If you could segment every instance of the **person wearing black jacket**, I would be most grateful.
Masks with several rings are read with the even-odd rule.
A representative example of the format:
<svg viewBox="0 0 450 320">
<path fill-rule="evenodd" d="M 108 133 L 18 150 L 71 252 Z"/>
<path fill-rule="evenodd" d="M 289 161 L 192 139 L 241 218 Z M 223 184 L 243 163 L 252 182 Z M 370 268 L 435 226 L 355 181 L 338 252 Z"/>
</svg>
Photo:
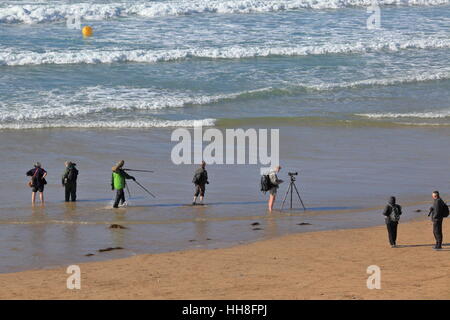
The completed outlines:
<svg viewBox="0 0 450 320">
<path fill-rule="evenodd" d="M 429 217 L 431 214 L 431 219 L 433 223 L 433 233 L 436 240 L 436 245 L 432 249 L 438 250 L 442 249 L 443 235 L 442 230 L 442 226 L 444 215 L 448 207 L 445 203 L 440 197 L 439 191 L 435 191 L 432 193 L 432 197 L 434 200 L 433 206 L 430 208 L 430 212 Z"/>
<path fill-rule="evenodd" d="M 66 168 L 62 176 L 62 185 L 65 189 L 65 202 L 73 201 L 74 202 L 76 201 L 77 179 L 79 173 L 77 169 L 76 168 L 76 164 L 66 160 L 65 165 Z"/>
<path fill-rule="evenodd" d="M 202 161 L 200 168 L 196 169 L 193 179 L 192 183 L 193 182 L 195 186 L 195 192 L 193 200 L 192 205 L 196 205 L 196 201 L 198 196 L 200 195 L 200 204 L 203 204 L 203 200 L 205 195 L 206 185 L 207 184 L 209 184 L 207 170 L 205 169 L 206 165 L 206 161 Z"/>
<path fill-rule="evenodd" d="M 390 244 L 392 248 L 396 248 L 397 231 L 398 227 L 398 222 L 402 213 L 401 205 L 396 204 L 396 198 L 393 196 L 391 196 L 382 214 L 385 216 L 385 222 L 387 227 L 389 240 Z"/>
</svg>

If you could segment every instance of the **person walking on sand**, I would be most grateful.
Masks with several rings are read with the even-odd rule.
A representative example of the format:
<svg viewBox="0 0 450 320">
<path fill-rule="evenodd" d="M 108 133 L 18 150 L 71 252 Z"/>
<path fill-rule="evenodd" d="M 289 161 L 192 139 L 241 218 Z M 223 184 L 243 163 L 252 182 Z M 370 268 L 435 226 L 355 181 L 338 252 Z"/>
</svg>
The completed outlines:
<svg viewBox="0 0 450 320">
<path fill-rule="evenodd" d="M 270 194 L 268 202 L 268 208 L 269 212 L 272 212 L 274 204 L 276 199 L 277 191 L 279 187 L 279 185 L 284 181 L 279 179 L 277 175 L 281 169 L 281 166 L 276 166 L 275 168 L 270 171 L 268 175 L 272 186 L 269 190 L 269 194 Z"/>
<path fill-rule="evenodd" d="M 435 191 L 432 193 L 432 197 L 434 200 L 433 205 L 430 209 L 429 217 L 431 214 L 431 219 L 433 223 L 433 233 L 436 240 L 436 245 L 432 249 L 438 250 L 442 249 L 443 235 L 442 230 L 443 218 L 448 217 L 449 213 L 449 209 L 447 205 L 440 197 L 439 191 Z"/>
<path fill-rule="evenodd" d="M 34 205 L 35 203 L 36 193 L 39 192 L 39 197 L 42 205 L 43 203 L 44 205 L 44 194 L 43 196 L 44 188 L 45 184 L 47 184 L 45 178 L 47 175 L 47 171 L 42 168 L 41 163 L 37 162 L 36 162 L 33 169 L 29 170 L 26 174 L 27 176 L 31 176 L 31 179 L 28 184 L 31 187 L 32 191 L 32 204 Z"/>
<path fill-rule="evenodd" d="M 62 185 L 65 189 L 65 201 L 68 202 L 70 201 L 75 202 L 76 200 L 77 178 L 79 173 L 79 171 L 75 168 L 76 164 L 66 160 L 65 165 L 66 168 L 62 176 Z"/>
<path fill-rule="evenodd" d="M 393 196 L 391 196 L 383 212 L 383 216 L 385 217 L 385 221 L 387 228 L 389 241 L 392 248 L 396 248 L 397 247 L 396 243 L 397 235 L 398 224 L 402 213 L 402 209 L 400 205 L 396 204 L 396 198 Z"/>
<path fill-rule="evenodd" d="M 206 184 L 209 184 L 207 170 L 205 169 L 206 165 L 206 161 L 202 161 L 201 164 L 200 168 L 196 169 L 193 179 L 192 183 L 193 182 L 195 186 L 195 192 L 193 200 L 192 205 L 196 205 L 196 202 L 199 195 L 200 197 L 200 204 L 203 204 L 206 188 Z"/>
<path fill-rule="evenodd" d="M 116 196 L 115 201 L 112 208 L 118 208 L 119 204 L 125 204 L 125 194 L 124 189 L 126 186 L 126 179 L 130 179 L 136 181 L 134 177 L 127 174 L 123 168 L 124 164 L 126 163 L 122 160 L 116 164 L 117 165 L 112 167 L 112 171 L 111 186 L 112 190 L 116 190 Z"/>
</svg>

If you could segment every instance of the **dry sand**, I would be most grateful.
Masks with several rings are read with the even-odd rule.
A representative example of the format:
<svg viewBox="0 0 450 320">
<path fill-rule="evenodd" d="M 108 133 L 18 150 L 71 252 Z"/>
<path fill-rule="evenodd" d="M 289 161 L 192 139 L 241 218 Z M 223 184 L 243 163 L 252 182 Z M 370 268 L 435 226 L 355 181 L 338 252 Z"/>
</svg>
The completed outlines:
<svg viewBox="0 0 450 320">
<path fill-rule="evenodd" d="M 430 221 L 404 223 L 399 226 L 399 244 L 404 246 L 393 250 L 388 244 L 385 226 L 360 229 L 330 231 L 289 235 L 278 238 L 230 248 L 210 250 L 198 250 L 138 256 L 112 261 L 81 264 L 81 290 L 67 290 L 66 285 L 66 267 L 49 270 L 39 270 L 0 275 L 0 299 L 7 299 L 450 299 L 450 243 L 450 220 L 444 221 L 444 250 L 438 252 L 431 249 L 434 242 Z M 369 290 L 365 284 L 369 275 L 365 272 L 370 264 L 381 267 L 381 290 Z"/>
</svg>

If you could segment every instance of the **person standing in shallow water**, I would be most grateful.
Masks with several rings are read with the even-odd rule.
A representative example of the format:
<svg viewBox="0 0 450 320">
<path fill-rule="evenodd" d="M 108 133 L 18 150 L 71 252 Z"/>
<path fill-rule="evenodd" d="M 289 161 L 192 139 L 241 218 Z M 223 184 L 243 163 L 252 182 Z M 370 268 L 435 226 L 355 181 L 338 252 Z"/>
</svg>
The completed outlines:
<svg viewBox="0 0 450 320">
<path fill-rule="evenodd" d="M 30 188 L 31 186 L 32 192 L 32 204 L 34 205 L 35 203 L 36 193 L 39 192 L 39 197 L 42 205 L 43 203 L 44 205 L 44 187 L 47 182 L 46 182 L 45 178 L 47 175 L 47 171 L 42 168 L 41 163 L 37 162 L 36 162 L 33 169 L 29 170 L 26 174 L 26 175 L 31 177 L 31 181 L 29 183 Z"/>
<path fill-rule="evenodd" d="M 397 238 L 397 233 L 399 220 L 402 213 L 402 209 L 400 205 L 396 204 L 396 198 L 393 196 L 391 196 L 383 212 L 383 216 L 385 217 L 385 222 L 387 227 L 389 242 L 392 248 L 396 248 L 397 246 L 396 242 Z"/>
<path fill-rule="evenodd" d="M 126 179 L 130 179 L 136 181 L 134 177 L 127 174 L 123 168 L 125 162 L 122 160 L 118 163 L 112 167 L 112 171 L 111 186 L 112 190 L 116 190 L 116 196 L 115 201 L 112 208 L 118 208 L 119 204 L 125 204 L 125 194 L 124 189 L 126 186 Z"/>
<path fill-rule="evenodd" d="M 62 177 L 62 185 L 65 189 L 65 201 L 67 202 L 72 201 L 76 201 L 77 178 L 78 177 L 79 171 L 75 168 L 76 164 L 66 160 L 65 165 L 66 169 L 65 170 Z"/>
<path fill-rule="evenodd" d="M 202 161 L 200 168 L 196 169 L 193 179 L 192 183 L 193 182 L 195 186 L 195 192 L 193 200 L 192 205 L 196 205 L 197 197 L 200 196 L 200 204 L 203 204 L 206 188 L 206 184 L 209 184 L 208 178 L 208 174 L 205 168 L 206 166 L 206 162 Z"/>
<path fill-rule="evenodd" d="M 268 208 L 269 212 L 273 212 L 273 207 L 276 199 L 277 191 L 279 187 L 279 185 L 284 181 L 280 179 L 278 179 L 277 173 L 281 170 L 281 166 L 277 166 L 272 170 L 268 173 L 270 180 L 272 186 L 269 191 L 270 197 L 269 195 Z"/>
</svg>

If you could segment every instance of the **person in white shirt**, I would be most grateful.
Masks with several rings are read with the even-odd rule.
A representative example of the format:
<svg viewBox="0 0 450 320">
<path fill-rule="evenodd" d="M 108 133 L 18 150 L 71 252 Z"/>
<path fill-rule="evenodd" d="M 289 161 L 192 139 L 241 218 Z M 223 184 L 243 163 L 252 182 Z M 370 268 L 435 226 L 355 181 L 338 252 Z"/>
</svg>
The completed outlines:
<svg viewBox="0 0 450 320">
<path fill-rule="evenodd" d="M 269 191 L 270 194 L 269 198 L 268 205 L 269 212 L 272 212 L 276 197 L 277 191 L 278 187 L 279 189 L 279 184 L 280 184 L 284 181 L 279 179 L 278 180 L 277 173 L 281 170 L 281 166 L 277 166 L 269 172 L 269 176 L 271 183 L 273 186 Z"/>
</svg>

